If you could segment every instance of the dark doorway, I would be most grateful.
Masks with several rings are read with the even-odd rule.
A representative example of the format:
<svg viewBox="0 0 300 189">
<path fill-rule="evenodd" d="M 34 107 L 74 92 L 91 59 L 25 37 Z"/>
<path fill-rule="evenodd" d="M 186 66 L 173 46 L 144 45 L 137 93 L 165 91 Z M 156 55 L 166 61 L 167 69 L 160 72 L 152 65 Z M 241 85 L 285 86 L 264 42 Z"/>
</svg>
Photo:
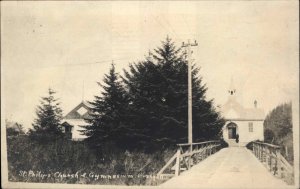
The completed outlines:
<svg viewBox="0 0 300 189">
<path fill-rule="evenodd" d="M 237 131 L 236 133 L 237 128 L 236 124 L 232 123 L 229 123 L 227 126 L 228 130 L 228 138 L 231 139 L 235 139 L 236 137 Z"/>
<path fill-rule="evenodd" d="M 236 137 L 236 128 L 228 128 L 228 138 L 231 139 L 235 139 Z"/>
</svg>

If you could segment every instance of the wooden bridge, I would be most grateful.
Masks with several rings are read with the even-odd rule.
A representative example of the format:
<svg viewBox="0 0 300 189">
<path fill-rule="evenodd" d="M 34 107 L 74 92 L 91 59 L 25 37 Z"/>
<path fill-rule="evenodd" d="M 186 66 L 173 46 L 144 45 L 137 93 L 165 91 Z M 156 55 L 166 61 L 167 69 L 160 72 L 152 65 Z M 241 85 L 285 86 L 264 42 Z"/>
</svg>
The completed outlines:
<svg viewBox="0 0 300 189">
<path fill-rule="evenodd" d="M 253 142 L 250 150 L 245 147 L 237 147 L 221 148 L 219 141 L 210 141 L 206 142 L 189 144 L 179 144 L 177 152 L 163 168 L 158 172 L 158 176 L 172 177 L 159 187 L 166 188 L 235 188 L 293 188 L 293 186 L 288 184 L 293 182 L 293 168 L 283 157 L 280 153 L 280 147 L 274 145 L 258 142 Z"/>
</svg>

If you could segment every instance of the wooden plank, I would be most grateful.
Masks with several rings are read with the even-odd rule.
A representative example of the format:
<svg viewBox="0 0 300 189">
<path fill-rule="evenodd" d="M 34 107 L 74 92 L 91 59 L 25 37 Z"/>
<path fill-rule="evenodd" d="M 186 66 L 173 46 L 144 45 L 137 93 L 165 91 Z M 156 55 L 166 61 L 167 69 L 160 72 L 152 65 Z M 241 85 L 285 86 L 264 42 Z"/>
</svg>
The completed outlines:
<svg viewBox="0 0 300 189">
<path fill-rule="evenodd" d="M 180 149 L 178 149 L 176 155 L 175 171 L 175 176 L 178 176 L 180 172 L 180 152 L 181 154 Z"/>
<path fill-rule="evenodd" d="M 257 141 L 252 143 L 257 144 L 258 144 L 270 147 L 275 148 L 280 148 L 280 146 L 267 143 L 259 142 Z"/>
<path fill-rule="evenodd" d="M 188 143 L 182 144 L 178 144 L 178 148 L 179 147 L 177 151 L 172 157 L 157 174 L 159 177 L 159 175 L 163 175 L 163 173 L 174 161 L 176 159 L 175 165 L 170 169 L 175 170 L 175 176 L 177 176 L 180 174 L 180 170 L 183 170 L 182 166 L 181 168 L 181 163 L 182 163 L 186 166 L 187 170 L 191 164 L 192 163 L 188 163 L 192 157 L 193 156 L 197 154 L 198 154 L 202 157 L 201 160 L 206 158 L 209 155 L 204 153 L 205 152 L 209 149 L 211 150 L 218 147 L 220 145 L 219 141 L 205 141 L 207 142 L 194 143 L 190 144 Z M 195 146 L 195 150 L 191 151 L 187 150 L 185 152 L 184 148 L 189 147 L 190 147 L 192 146 L 190 145 Z M 202 146 L 197 146 L 200 145 Z"/>
<path fill-rule="evenodd" d="M 214 140 L 213 141 L 209 141 L 196 143 L 192 143 L 193 146 L 194 145 L 205 144 L 209 143 L 218 142 L 220 141 Z M 190 146 L 192 144 L 189 143 L 184 143 L 180 144 L 176 144 L 179 146 Z"/>
<path fill-rule="evenodd" d="M 187 170 L 188 168 L 188 166 L 187 159 L 183 157 L 182 160 L 182 161 L 185 165 Z"/>
<path fill-rule="evenodd" d="M 172 163 L 177 156 L 177 153 L 175 153 L 172 157 L 165 165 L 157 174 L 158 175 L 162 174 L 165 169 Z"/>
<path fill-rule="evenodd" d="M 159 177 L 174 177 L 176 175 L 172 174 L 160 174 Z"/>
<path fill-rule="evenodd" d="M 293 168 L 285 158 L 280 154 L 280 159 L 282 163 L 283 161 L 283 164 L 281 165 L 283 165 L 291 172 L 293 172 Z"/>
<path fill-rule="evenodd" d="M 207 149 L 205 146 L 204 148 L 200 148 L 202 149 L 197 151 L 192 152 L 188 152 L 188 153 L 181 154 L 181 157 L 184 157 L 191 156 L 197 153 L 200 153 Z"/>
</svg>

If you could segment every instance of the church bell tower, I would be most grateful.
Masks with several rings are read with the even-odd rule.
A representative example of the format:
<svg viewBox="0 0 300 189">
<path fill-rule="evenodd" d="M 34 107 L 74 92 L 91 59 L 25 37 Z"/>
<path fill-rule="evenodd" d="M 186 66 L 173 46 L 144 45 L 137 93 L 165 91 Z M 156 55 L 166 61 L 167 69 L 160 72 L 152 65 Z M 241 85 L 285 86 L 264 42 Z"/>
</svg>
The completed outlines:
<svg viewBox="0 0 300 189">
<path fill-rule="evenodd" d="M 231 78 L 231 80 L 230 85 L 228 90 L 229 96 L 229 98 L 235 98 L 236 96 L 236 89 L 234 85 L 233 78 Z"/>
</svg>

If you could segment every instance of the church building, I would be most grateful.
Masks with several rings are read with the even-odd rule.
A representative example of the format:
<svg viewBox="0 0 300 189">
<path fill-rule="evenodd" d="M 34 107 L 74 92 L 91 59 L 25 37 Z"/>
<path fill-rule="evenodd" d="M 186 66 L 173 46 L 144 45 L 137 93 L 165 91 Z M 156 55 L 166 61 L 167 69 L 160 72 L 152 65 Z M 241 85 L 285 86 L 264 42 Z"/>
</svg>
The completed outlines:
<svg viewBox="0 0 300 189">
<path fill-rule="evenodd" d="M 263 124 L 265 117 L 263 109 L 258 108 L 256 99 L 253 103 L 253 108 L 245 108 L 237 101 L 236 96 L 236 90 L 231 80 L 231 85 L 228 91 L 229 94 L 227 102 L 222 106 L 221 110 L 222 114 L 225 118 L 226 122 L 222 129 L 223 135 L 223 139 L 231 146 L 244 146 L 250 142 L 256 140 L 264 140 L 264 129 Z M 237 144 L 236 140 L 237 136 L 239 140 Z"/>
<path fill-rule="evenodd" d="M 88 123 L 84 120 L 89 117 L 89 113 L 90 109 L 88 103 L 84 101 L 82 101 L 82 102 L 69 112 L 63 119 L 62 123 L 62 127 L 64 132 L 68 137 L 70 139 L 76 141 L 80 141 L 86 138 L 87 137 L 79 131 L 84 130 L 84 126 L 88 125 L 86 124 Z"/>
</svg>

